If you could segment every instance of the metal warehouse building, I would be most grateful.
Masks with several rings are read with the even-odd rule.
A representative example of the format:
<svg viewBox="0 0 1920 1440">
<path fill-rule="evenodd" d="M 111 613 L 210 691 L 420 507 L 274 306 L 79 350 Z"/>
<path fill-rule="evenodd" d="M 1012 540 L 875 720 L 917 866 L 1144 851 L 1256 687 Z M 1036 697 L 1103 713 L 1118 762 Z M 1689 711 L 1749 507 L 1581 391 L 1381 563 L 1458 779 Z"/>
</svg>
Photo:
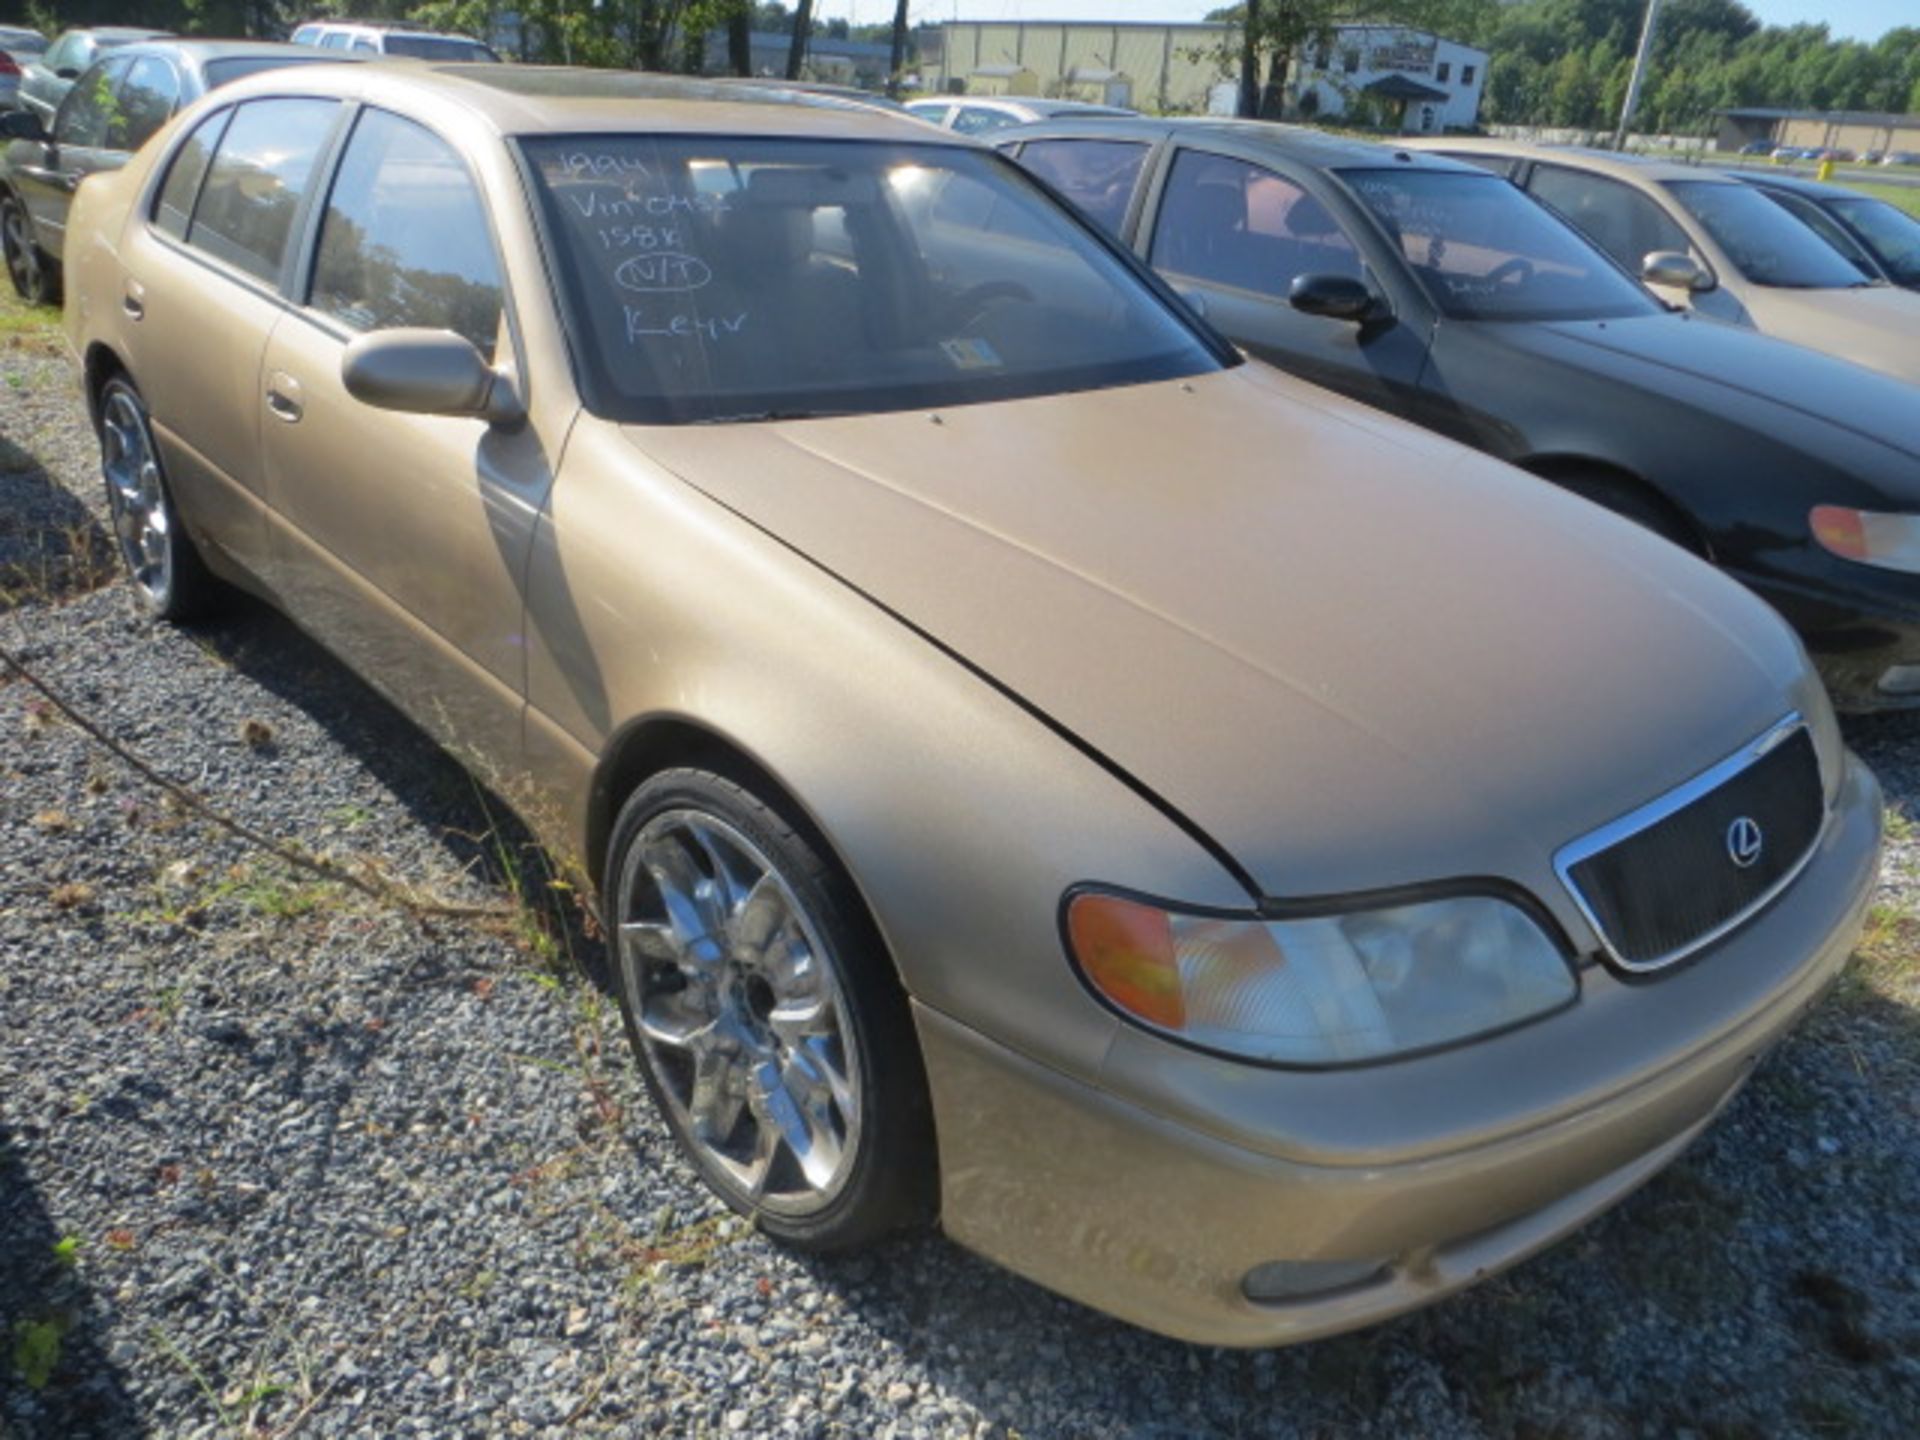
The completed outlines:
<svg viewBox="0 0 1920 1440">
<path fill-rule="evenodd" d="M 980 94 L 1033 94 L 1164 111 L 1206 111 L 1211 88 L 1227 76 L 1219 55 L 1229 38 L 1226 25 L 1201 23 L 950 22 L 940 26 L 938 50 L 922 45 L 922 79 L 929 91 Z"/>
</svg>

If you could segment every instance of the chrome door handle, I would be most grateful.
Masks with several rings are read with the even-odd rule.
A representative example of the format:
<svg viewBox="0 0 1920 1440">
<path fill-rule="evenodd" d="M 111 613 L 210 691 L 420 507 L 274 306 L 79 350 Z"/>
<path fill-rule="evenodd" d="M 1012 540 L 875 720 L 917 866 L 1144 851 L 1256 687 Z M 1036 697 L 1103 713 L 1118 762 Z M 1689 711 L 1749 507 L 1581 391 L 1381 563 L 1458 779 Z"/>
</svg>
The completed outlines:
<svg viewBox="0 0 1920 1440">
<path fill-rule="evenodd" d="M 129 280 L 123 292 L 122 306 L 125 313 L 136 321 L 144 318 L 144 289 L 138 282 Z"/>
<path fill-rule="evenodd" d="M 285 393 L 280 389 L 270 386 L 266 393 L 266 402 L 269 409 L 277 418 L 289 423 L 297 422 L 302 416 L 303 408 L 298 399 Z"/>
</svg>

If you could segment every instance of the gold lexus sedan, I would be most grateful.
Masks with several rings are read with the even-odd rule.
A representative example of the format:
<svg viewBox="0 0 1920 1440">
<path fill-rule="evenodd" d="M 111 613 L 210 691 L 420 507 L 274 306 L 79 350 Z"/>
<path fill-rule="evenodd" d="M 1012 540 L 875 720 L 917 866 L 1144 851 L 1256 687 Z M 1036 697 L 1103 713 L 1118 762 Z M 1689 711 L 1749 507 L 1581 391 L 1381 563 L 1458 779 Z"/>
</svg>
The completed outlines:
<svg viewBox="0 0 1920 1440">
<path fill-rule="evenodd" d="M 1485 138 L 1433 137 L 1406 141 L 1408 147 L 1447 155 L 1500 172 L 1560 215 L 1668 302 L 1920 384 L 1920 295 L 1880 280 L 1866 280 L 1850 258 L 1816 230 L 1751 186 L 1713 169 L 1609 151 Z"/>
<path fill-rule="evenodd" d="M 779 1240 L 846 1247 L 937 1217 L 957 1242 L 1142 1326 L 1209 1343 L 1274 1344 L 1356 1326 L 1448 1294 L 1541 1248 L 1635 1189 L 1696 1136 L 1845 961 L 1876 873 L 1881 809 L 1792 633 L 1746 591 L 1638 528 L 1449 443 L 1238 358 L 1118 250 L 989 150 L 873 108 L 786 93 L 527 67 L 364 67 L 287 71 L 221 90 L 75 201 L 68 314 L 132 580 L 158 616 L 187 616 L 230 581 L 271 598 L 473 766 L 597 878 L 633 1048 L 661 1112 L 703 1180 Z"/>
</svg>

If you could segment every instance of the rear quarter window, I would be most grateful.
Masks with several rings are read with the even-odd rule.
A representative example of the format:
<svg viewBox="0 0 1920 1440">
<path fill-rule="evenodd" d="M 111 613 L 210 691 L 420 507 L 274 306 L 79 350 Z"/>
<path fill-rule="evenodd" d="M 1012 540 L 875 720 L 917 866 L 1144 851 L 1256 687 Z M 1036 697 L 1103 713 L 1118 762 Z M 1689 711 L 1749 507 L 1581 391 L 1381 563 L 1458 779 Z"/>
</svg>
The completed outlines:
<svg viewBox="0 0 1920 1440">
<path fill-rule="evenodd" d="M 309 183 L 315 161 L 328 138 L 338 102 L 318 99 L 267 99 L 238 106 L 213 155 L 187 228 L 186 243 L 258 279 L 273 282 L 279 275 L 295 215 Z"/>
</svg>

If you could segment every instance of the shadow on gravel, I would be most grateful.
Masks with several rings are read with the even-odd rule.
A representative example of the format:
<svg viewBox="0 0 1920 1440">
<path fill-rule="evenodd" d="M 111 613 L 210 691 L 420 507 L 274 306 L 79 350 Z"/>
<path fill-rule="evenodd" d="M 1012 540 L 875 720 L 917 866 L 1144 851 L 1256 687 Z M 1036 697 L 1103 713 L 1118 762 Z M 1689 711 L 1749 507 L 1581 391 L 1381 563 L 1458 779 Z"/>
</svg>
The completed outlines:
<svg viewBox="0 0 1920 1440">
<path fill-rule="evenodd" d="M 0 1347 L 0 1435 L 27 1440 L 73 1440 L 95 1436 L 108 1440 L 144 1435 L 148 1429 L 120 1375 L 106 1354 L 107 1319 L 84 1279 L 84 1256 L 72 1245 L 65 1246 L 38 1196 L 5 1116 L 0 1113 Z"/>
<path fill-rule="evenodd" d="M 99 588 L 117 576 L 117 558 L 112 540 L 85 505 L 47 473 L 35 456 L 0 434 L 0 614 L 28 602 L 58 600 Z"/>
<path fill-rule="evenodd" d="M 552 861 L 510 807 L 402 713 L 280 613 L 260 601 L 235 592 L 221 617 L 195 626 L 194 634 L 218 659 L 312 718 L 333 740 L 355 757 L 442 849 L 450 865 L 468 873 L 496 897 L 515 905 L 528 940 L 556 965 L 568 960 L 600 988 L 606 988 L 598 941 L 589 938 L 587 919 L 565 890 L 555 889 Z"/>
</svg>

